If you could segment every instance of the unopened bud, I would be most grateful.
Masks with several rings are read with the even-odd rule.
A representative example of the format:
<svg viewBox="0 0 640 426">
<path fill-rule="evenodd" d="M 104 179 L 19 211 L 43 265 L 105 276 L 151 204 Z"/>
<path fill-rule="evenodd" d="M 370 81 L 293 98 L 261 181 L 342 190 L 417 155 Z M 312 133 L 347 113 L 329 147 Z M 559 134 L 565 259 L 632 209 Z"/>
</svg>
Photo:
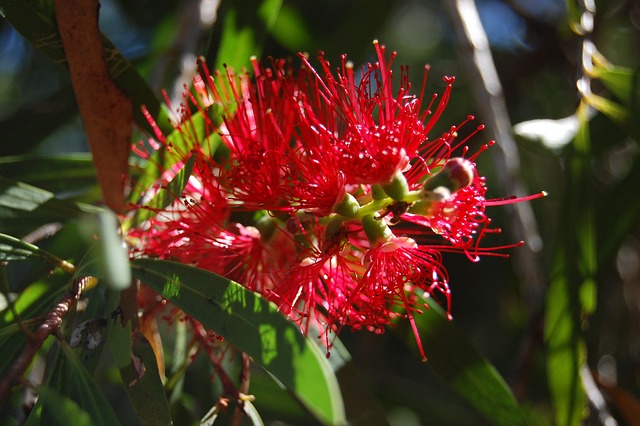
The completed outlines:
<svg viewBox="0 0 640 426">
<path fill-rule="evenodd" d="M 470 185 L 473 181 L 475 174 L 475 166 L 473 162 L 463 158 L 456 157 L 448 160 L 444 165 L 440 171 L 426 180 L 423 186 L 424 198 L 437 201 L 448 198 L 452 194 L 461 189 Z"/>
</svg>

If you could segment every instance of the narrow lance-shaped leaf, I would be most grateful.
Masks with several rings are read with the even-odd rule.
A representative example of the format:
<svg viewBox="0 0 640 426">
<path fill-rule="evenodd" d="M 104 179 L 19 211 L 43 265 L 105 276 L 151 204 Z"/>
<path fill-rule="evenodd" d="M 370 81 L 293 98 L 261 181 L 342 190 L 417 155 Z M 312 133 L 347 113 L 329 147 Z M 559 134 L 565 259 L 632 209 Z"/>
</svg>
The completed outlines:
<svg viewBox="0 0 640 426">
<path fill-rule="evenodd" d="M 42 225 L 54 222 L 66 222 L 77 217 L 86 212 L 96 212 L 102 209 L 91 205 L 59 199 L 51 192 L 20 182 L 14 181 L 0 176 L 0 231 L 17 236 L 23 236 Z"/>
<path fill-rule="evenodd" d="M 65 395 L 73 400 L 81 407 L 82 407 L 91 418 L 93 425 L 100 425 L 111 426 L 120 424 L 116 415 L 107 399 L 100 389 L 97 383 L 94 379 L 87 371 L 72 349 L 64 341 L 51 373 L 50 379 L 47 385 L 51 388 L 56 389 L 60 394 Z M 51 415 L 47 406 L 43 410 L 42 415 L 46 418 Z"/>
<path fill-rule="evenodd" d="M 173 262 L 148 259 L 134 259 L 132 263 L 133 275 L 160 293 L 177 306 L 223 337 L 240 350 L 251 356 L 255 362 L 268 371 L 289 390 L 321 421 L 328 424 L 345 424 L 344 408 L 339 387 L 323 351 L 309 338 L 304 337 L 296 326 L 281 315 L 276 306 L 238 284 L 210 272 Z"/>
<path fill-rule="evenodd" d="M 67 262 L 43 250 L 36 246 L 6 234 L 0 233 L 0 261 L 13 261 L 33 259 L 40 260 L 54 267 L 59 267 L 68 272 L 73 272 L 74 266 Z"/>
<path fill-rule="evenodd" d="M 590 139 L 586 104 L 582 103 L 579 107 L 580 130 L 573 142 L 569 164 L 568 193 L 572 195 L 567 200 L 562 219 L 563 229 L 555 255 L 546 302 L 545 339 L 547 346 L 547 372 L 550 390 L 555 410 L 555 417 L 557 425 L 579 425 L 582 421 L 586 399 L 580 376 L 580 368 L 585 361 L 585 345 L 582 337 L 581 324 L 583 316 L 595 311 L 596 291 L 595 283 L 596 263 L 595 236 L 590 181 Z"/>
<path fill-rule="evenodd" d="M 446 383 L 450 386 L 463 398 L 495 425 L 522 425 L 526 423 L 525 418 L 515 398 L 504 380 L 492 365 L 478 352 L 470 341 L 455 325 L 452 321 L 448 320 L 442 308 L 432 298 L 427 298 L 425 303 L 429 306 L 423 313 L 413 316 L 420 330 L 425 352 L 428 358 L 426 366 L 430 368 Z M 410 346 L 416 347 L 415 341 L 412 334 L 407 329 L 406 338 Z"/>
<path fill-rule="evenodd" d="M 73 193 L 84 191 L 96 184 L 95 171 L 89 153 L 73 153 L 75 154 L 53 156 L 31 155 L 0 157 L 0 175 L 10 176 L 14 179 L 54 193 L 58 192 Z M 52 175 L 55 175 L 55 179 L 51 179 Z"/>
<path fill-rule="evenodd" d="M 159 373 L 155 355 L 151 346 L 144 336 L 136 333 L 130 356 L 129 363 L 119 369 L 123 384 L 138 415 L 145 424 L 166 425 L 172 424 L 169 405 Z"/>
</svg>

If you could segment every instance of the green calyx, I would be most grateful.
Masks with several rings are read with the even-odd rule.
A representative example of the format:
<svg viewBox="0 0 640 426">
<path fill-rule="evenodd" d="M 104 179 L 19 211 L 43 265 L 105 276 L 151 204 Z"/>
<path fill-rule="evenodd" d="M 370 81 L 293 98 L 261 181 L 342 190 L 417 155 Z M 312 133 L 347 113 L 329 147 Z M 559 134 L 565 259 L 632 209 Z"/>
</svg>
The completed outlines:
<svg viewBox="0 0 640 426">
<path fill-rule="evenodd" d="M 354 196 L 348 193 L 345 193 L 344 197 L 338 202 L 333 206 L 333 211 L 338 214 L 348 218 L 352 218 L 356 216 L 360 207 L 359 203 Z"/>
<path fill-rule="evenodd" d="M 376 219 L 373 214 L 364 216 L 361 220 L 364 231 L 372 247 L 390 240 L 393 234 L 386 222 L 382 219 Z"/>
<path fill-rule="evenodd" d="M 408 183 L 404 175 L 401 171 L 397 171 L 394 176 L 390 182 L 382 185 L 382 188 L 386 194 L 394 200 L 399 201 L 403 201 L 409 192 L 409 188 Z"/>
</svg>

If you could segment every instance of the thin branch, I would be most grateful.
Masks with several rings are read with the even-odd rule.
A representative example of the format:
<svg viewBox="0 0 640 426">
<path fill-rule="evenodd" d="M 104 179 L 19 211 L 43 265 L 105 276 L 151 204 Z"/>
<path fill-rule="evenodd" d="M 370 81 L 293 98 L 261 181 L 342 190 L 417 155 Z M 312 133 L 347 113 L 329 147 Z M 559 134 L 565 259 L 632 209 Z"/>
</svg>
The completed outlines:
<svg viewBox="0 0 640 426">
<path fill-rule="evenodd" d="M 49 311 L 43 322 L 35 332 L 29 339 L 25 348 L 20 356 L 11 367 L 7 374 L 0 382 L 0 405 L 2 405 L 8 396 L 11 389 L 18 384 L 19 384 L 23 375 L 47 337 L 57 330 L 62 321 L 69 310 L 78 300 L 81 293 L 90 278 L 85 276 L 74 280 L 72 286 L 64 294 L 56 306 Z"/>
</svg>

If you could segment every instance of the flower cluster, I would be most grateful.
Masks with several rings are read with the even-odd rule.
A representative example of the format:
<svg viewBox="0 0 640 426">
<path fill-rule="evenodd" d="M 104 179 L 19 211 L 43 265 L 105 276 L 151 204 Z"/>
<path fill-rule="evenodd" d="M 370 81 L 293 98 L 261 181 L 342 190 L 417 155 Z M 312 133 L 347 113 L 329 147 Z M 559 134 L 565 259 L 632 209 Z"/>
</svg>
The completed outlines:
<svg viewBox="0 0 640 426">
<path fill-rule="evenodd" d="M 189 263 L 234 280 L 274 301 L 304 332 L 319 329 L 330 349 L 330 336 L 344 326 L 380 333 L 394 317 L 403 316 L 410 320 L 423 357 L 422 347 L 413 316 L 425 307 L 420 297 L 435 294 L 449 306 L 448 274 L 442 263 L 442 252 L 463 252 L 474 261 L 481 254 L 504 256 L 501 250 L 481 249 L 479 243 L 490 222 L 485 212 L 485 179 L 477 174 L 474 155 L 467 155 L 466 138 L 458 139 L 459 128 L 472 120 L 473 116 L 434 139 L 430 134 L 448 103 L 454 78 L 445 77 L 443 94 L 424 98 L 428 67 L 425 71 L 422 88 L 413 95 L 405 67 L 396 79 L 392 67 L 396 53 L 387 54 L 385 47 L 374 41 L 378 61 L 356 70 L 344 55 L 337 71 L 319 54 L 320 68 L 314 68 L 305 55 L 298 55 L 302 65 L 297 70 L 286 60 L 272 60 L 268 67 L 252 58 L 253 71 L 236 74 L 230 69 L 211 74 L 204 65 L 191 90 L 186 92 L 176 127 L 188 145 L 176 148 L 159 130 L 151 146 L 169 151 L 178 162 L 162 175 L 168 181 L 190 157 L 195 156 L 194 170 L 180 199 L 128 235 L 137 239 L 139 253 Z M 136 151 L 149 159 L 150 152 L 141 146 Z M 197 128 L 204 121 L 204 130 Z"/>
</svg>

